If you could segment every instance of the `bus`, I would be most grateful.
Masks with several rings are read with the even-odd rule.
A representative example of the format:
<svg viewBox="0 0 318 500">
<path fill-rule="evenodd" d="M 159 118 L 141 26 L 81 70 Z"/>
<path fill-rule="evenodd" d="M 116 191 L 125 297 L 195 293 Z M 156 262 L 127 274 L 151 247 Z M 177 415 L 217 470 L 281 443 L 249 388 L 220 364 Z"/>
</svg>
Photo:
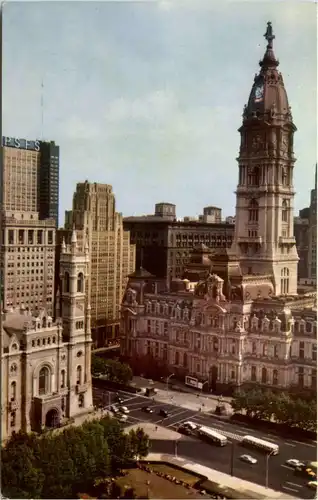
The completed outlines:
<svg viewBox="0 0 318 500">
<path fill-rule="evenodd" d="M 197 431 L 199 436 L 206 441 L 214 443 L 220 446 L 225 446 L 227 443 L 227 437 L 208 427 L 202 426 Z"/>
<path fill-rule="evenodd" d="M 279 447 L 277 444 L 263 440 L 253 436 L 247 435 L 242 438 L 241 443 L 244 446 L 256 448 L 271 454 L 272 455 L 277 455 L 279 452 Z"/>
</svg>

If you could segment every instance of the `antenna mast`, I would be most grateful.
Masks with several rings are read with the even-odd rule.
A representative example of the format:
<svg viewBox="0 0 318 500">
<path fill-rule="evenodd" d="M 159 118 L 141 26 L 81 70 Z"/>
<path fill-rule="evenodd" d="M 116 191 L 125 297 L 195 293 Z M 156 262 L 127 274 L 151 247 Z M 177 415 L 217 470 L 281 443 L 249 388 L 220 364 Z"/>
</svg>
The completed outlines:
<svg viewBox="0 0 318 500">
<path fill-rule="evenodd" d="M 42 77 L 41 86 L 41 136 L 42 142 L 44 139 L 44 135 L 43 137 L 44 129 L 44 82 Z"/>
</svg>

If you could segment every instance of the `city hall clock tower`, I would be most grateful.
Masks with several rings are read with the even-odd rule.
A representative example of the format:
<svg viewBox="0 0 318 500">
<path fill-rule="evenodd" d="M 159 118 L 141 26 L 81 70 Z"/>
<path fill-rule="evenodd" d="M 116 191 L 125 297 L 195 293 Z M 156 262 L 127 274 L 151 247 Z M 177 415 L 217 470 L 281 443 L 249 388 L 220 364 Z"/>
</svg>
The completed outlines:
<svg viewBox="0 0 318 500">
<path fill-rule="evenodd" d="M 278 70 L 279 63 L 275 56 L 273 49 L 274 34 L 269 21 L 265 35 L 267 46 L 264 56 L 260 63 L 260 72 L 256 74 L 248 102 L 244 108 L 242 125 L 239 130 L 241 137 L 241 142 L 238 160 L 239 170 L 239 177 L 236 194 L 236 220 L 235 235 L 231 252 L 237 256 L 243 274 L 272 275 L 275 295 L 293 295 L 297 293 L 297 268 L 298 258 L 293 230 L 293 206 L 294 198 L 293 173 L 295 161 L 293 146 L 293 138 L 296 128 L 294 124 L 282 75 Z"/>
</svg>

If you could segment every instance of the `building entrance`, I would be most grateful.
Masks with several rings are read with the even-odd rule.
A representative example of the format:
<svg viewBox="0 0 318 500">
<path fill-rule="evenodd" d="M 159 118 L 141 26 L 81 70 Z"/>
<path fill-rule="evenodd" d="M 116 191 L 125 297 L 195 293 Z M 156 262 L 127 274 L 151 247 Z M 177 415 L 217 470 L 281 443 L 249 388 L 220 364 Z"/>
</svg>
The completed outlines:
<svg viewBox="0 0 318 500">
<path fill-rule="evenodd" d="M 58 409 L 52 409 L 47 412 L 45 422 L 45 426 L 50 428 L 54 428 L 59 427 L 60 422 L 60 418 L 59 413 L 57 410 Z"/>
</svg>

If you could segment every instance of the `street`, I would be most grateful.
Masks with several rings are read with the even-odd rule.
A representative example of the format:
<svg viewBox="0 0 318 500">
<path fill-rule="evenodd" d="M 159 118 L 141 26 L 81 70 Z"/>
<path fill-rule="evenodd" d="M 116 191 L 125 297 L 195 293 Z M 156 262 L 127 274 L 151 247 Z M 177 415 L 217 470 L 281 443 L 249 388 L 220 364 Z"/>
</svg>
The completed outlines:
<svg viewBox="0 0 318 500">
<path fill-rule="evenodd" d="M 264 454 L 253 449 L 248 451 L 239 444 L 241 438 L 247 434 L 277 443 L 280 447 L 280 454 L 269 458 L 268 479 L 268 487 L 302 498 L 314 498 L 315 492 L 307 487 L 308 480 L 295 475 L 293 469 L 285 465 L 286 460 L 293 458 L 316 461 L 316 443 L 305 443 L 283 438 L 249 428 L 243 425 L 222 421 L 203 411 L 195 410 L 179 406 L 175 404 L 159 401 L 139 395 L 130 394 L 119 392 L 120 396 L 129 410 L 128 420 L 125 426 L 142 422 L 149 422 L 169 428 L 176 431 L 179 425 L 188 420 L 198 424 L 210 427 L 227 436 L 234 446 L 233 474 L 237 477 L 248 480 L 261 485 L 265 485 L 266 458 Z M 152 452 L 173 454 L 177 451 L 178 455 L 186 457 L 197 463 L 207 466 L 219 471 L 230 474 L 232 446 L 228 445 L 222 448 L 202 442 L 195 438 L 184 437 L 178 441 L 176 450 L 174 441 L 161 440 L 158 435 L 158 440 L 152 440 Z M 94 396 L 95 404 L 101 402 L 106 406 L 116 401 L 116 394 L 99 388 L 94 388 Z M 243 462 L 238 458 L 244 453 L 250 454 L 258 460 L 258 464 L 250 465 Z M 158 415 L 160 409 L 166 409 L 169 413 L 169 417 L 164 419 Z M 153 408 L 153 413 L 147 413 L 141 410 L 144 405 Z M 183 398 L 187 399 L 186 393 Z"/>
</svg>

